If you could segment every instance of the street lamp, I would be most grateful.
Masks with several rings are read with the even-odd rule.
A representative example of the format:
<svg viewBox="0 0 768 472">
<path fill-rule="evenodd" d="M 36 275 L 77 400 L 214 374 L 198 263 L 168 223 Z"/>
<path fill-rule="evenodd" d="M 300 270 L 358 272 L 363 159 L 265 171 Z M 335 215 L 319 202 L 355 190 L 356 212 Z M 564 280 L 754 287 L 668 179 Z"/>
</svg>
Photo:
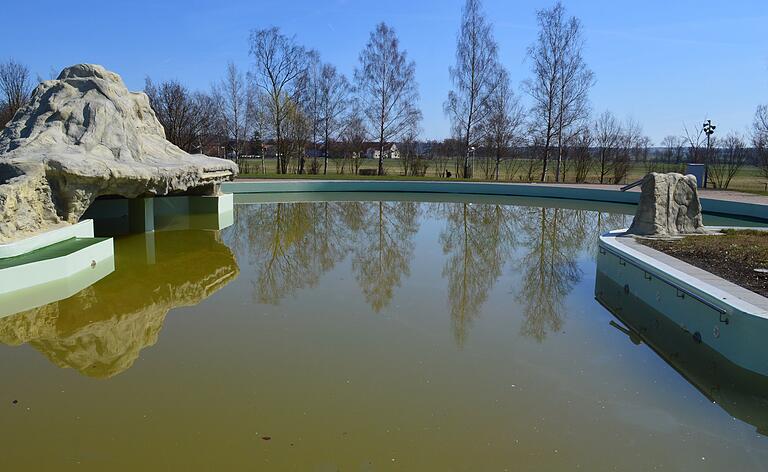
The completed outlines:
<svg viewBox="0 0 768 472">
<path fill-rule="evenodd" d="M 708 163 L 710 159 L 711 141 L 711 135 L 715 133 L 716 125 L 712 124 L 711 119 L 707 119 L 703 124 L 703 130 L 707 137 L 707 152 L 705 164 L 704 189 L 707 187 L 708 173 Z"/>
<path fill-rule="evenodd" d="M 475 149 L 477 149 L 473 146 L 471 146 L 469 150 L 471 154 L 471 178 L 474 178 L 474 171 L 475 153 Z"/>
</svg>

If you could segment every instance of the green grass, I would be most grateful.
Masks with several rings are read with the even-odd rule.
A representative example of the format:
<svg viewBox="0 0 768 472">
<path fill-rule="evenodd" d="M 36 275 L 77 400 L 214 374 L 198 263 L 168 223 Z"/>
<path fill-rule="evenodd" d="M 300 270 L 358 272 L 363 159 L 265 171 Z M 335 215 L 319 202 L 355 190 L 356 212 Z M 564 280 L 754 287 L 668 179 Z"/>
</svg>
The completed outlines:
<svg viewBox="0 0 768 472">
<path fill-rule="evenodd" d="M 261 173 L 261 160 L 257 159 L 242 160 L 240 178 L 295 179 L 343 179 L 400 180 L 426 180 L 445 179 L 438 172 L 435 162 L 431 160 L 425 176 L 404 176 L 402 163 L 398 160 L 384 160 L 385 176 L 363 176 L 352 173 L 351 167 L 346 166 L 343 174 L 337 171 L 337 159 L 331 158 L 328 163 L 328 174 L 296 174 L 294 170 L 286 174 L 276 174 L 275 159 L 265 159 L 266 173 Z M 727 190 L 739 191 L 768 196 L 766 185 L 768 181 L 762 176 L 759 168 L 752 166 L 745 166 L 736 174 Z M 499 181 L 506 182 L 538 182 L 537 177 L 532 180 L 527 179 L 527 173 L 528 161 L 523 161 L 516 172 L 508 172 L 502 164 Z M 644 163 L 633 163 L 626 177 L 620 184 L 629 183 L 641 179 L 647 172 Z M 486 179 L 481 165 L 476 163 L 475 171 L 476 177 L 472 181 L 494 181 L 494 179 Z M 685 166 L 660 164 L 657 170 L 661 172 L 682 170 Z M 365 159 L 361 162 L 360 169 L 377 169 L 377 161 L 372 159 Z M 599 175 L 596 169 L 592 169 L 585 183 L 599 183 Z M 446 168 L 455 175 L 456 159 L 449 159 Z M 567 170 L 566 174 L 565 183 L 574 183 L 573 171 Z M 536 170 L 533 176 L 538 176 L 541 170 Z M 554 178 L 551 174 L 548 181 L 552 182 Z"/>
</svg>

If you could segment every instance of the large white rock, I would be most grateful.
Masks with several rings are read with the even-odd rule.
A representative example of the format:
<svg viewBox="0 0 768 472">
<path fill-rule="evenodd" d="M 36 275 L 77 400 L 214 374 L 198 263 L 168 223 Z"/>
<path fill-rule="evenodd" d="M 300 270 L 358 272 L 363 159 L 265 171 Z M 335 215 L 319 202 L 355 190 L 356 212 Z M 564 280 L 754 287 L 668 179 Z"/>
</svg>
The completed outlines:
<svg viewBox="0 0 768 472">
<path fill-rule="evenodd" d="M 97 65 L 79 64 L 64 69 L 56 80 L 45 81 L 36 88 L 29 104 L 18 111 L 11 122 L 0 133 L 0 242 L 23 237 L 61 225 L 77 222 L 89 205 L 99 196 L 120 196 L 128 198 L 177 194 L 210 194 L 216 192 L 218 183 L 232 178 L 239 171 L 232 161 L 200 155 L 188 154 L 165 139 L 165 133 L 144 93 L 129 92 L 120 76 Z"/>
<path fill-rule="evenodd" d="M 644 177 L 641 186 L 642 191 L 639 204 L 631 226 L 627 233 L 646 236 L 663 237 L 685 234 L 695 234 L 706 233 L 702 220 L 701 205 L 697 191 L 696 178 L 692 175 L 684 175 L 677 173 L 650 173 Z"/>
</svg>

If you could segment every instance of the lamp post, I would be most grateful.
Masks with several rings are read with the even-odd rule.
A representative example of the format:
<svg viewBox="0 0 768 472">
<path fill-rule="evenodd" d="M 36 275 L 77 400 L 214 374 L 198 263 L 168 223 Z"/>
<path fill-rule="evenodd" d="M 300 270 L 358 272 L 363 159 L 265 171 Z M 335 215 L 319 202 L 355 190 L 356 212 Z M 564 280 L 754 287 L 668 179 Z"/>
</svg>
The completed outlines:
<svg viewBox="0 0 768 472">
<path fill-rule="evenodd" d="M 709 118 L 703 124 L 703 130 L 707 137 L 707 152 L 705 162 L 704 189 L 707 187 L 708 175 L 708 163 L 710 159 L 711 149 L 711 135 L 714 134 L 716 127 Z"/>
<path fill-rule="evenodd" d="M 469 150 L 471 154 L 471 173 L 470 178 L 474 178 L 474 171 L 475 153 L 475 149 L 476 149 L 473 145 Z"/>
</svg>

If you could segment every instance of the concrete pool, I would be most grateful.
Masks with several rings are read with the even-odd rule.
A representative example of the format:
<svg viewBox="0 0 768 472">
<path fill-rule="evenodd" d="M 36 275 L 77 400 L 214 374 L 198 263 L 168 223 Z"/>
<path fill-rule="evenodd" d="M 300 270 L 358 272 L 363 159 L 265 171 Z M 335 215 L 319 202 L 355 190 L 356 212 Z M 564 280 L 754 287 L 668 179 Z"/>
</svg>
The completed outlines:
<svg viewBox="0 0 768 472">
<path fill-rule="evenodd" d="M 173 469 L 248 468 L 312 470 L 497 470 L 648 469 L 750 470 L 768 463 L 768 439 L 761 434 L 766 400 L 751 377 L 729 384 L 729 398 L 747 395 L 754 400 L 737 413 L 721 397 L 709 395 L 680 368 L 658 354 L 662 341 L 627 336 L 632 320 L 619 320 L 594 299 L 599 235 L 629 225 L 633 205 L 530 197 L 347 193 L 236 195 L 233 224 L 225 229 L 170 231 L 115 237 L 115 271 L 72 297 L 0 319 L 0 407 L 2 462 L 7 468 L 97 469 L 120 463 L 124 470 L 158 467 Z M 706 215 L 706 224 L 728 224 L 728 219 Z"/>
</svg>

